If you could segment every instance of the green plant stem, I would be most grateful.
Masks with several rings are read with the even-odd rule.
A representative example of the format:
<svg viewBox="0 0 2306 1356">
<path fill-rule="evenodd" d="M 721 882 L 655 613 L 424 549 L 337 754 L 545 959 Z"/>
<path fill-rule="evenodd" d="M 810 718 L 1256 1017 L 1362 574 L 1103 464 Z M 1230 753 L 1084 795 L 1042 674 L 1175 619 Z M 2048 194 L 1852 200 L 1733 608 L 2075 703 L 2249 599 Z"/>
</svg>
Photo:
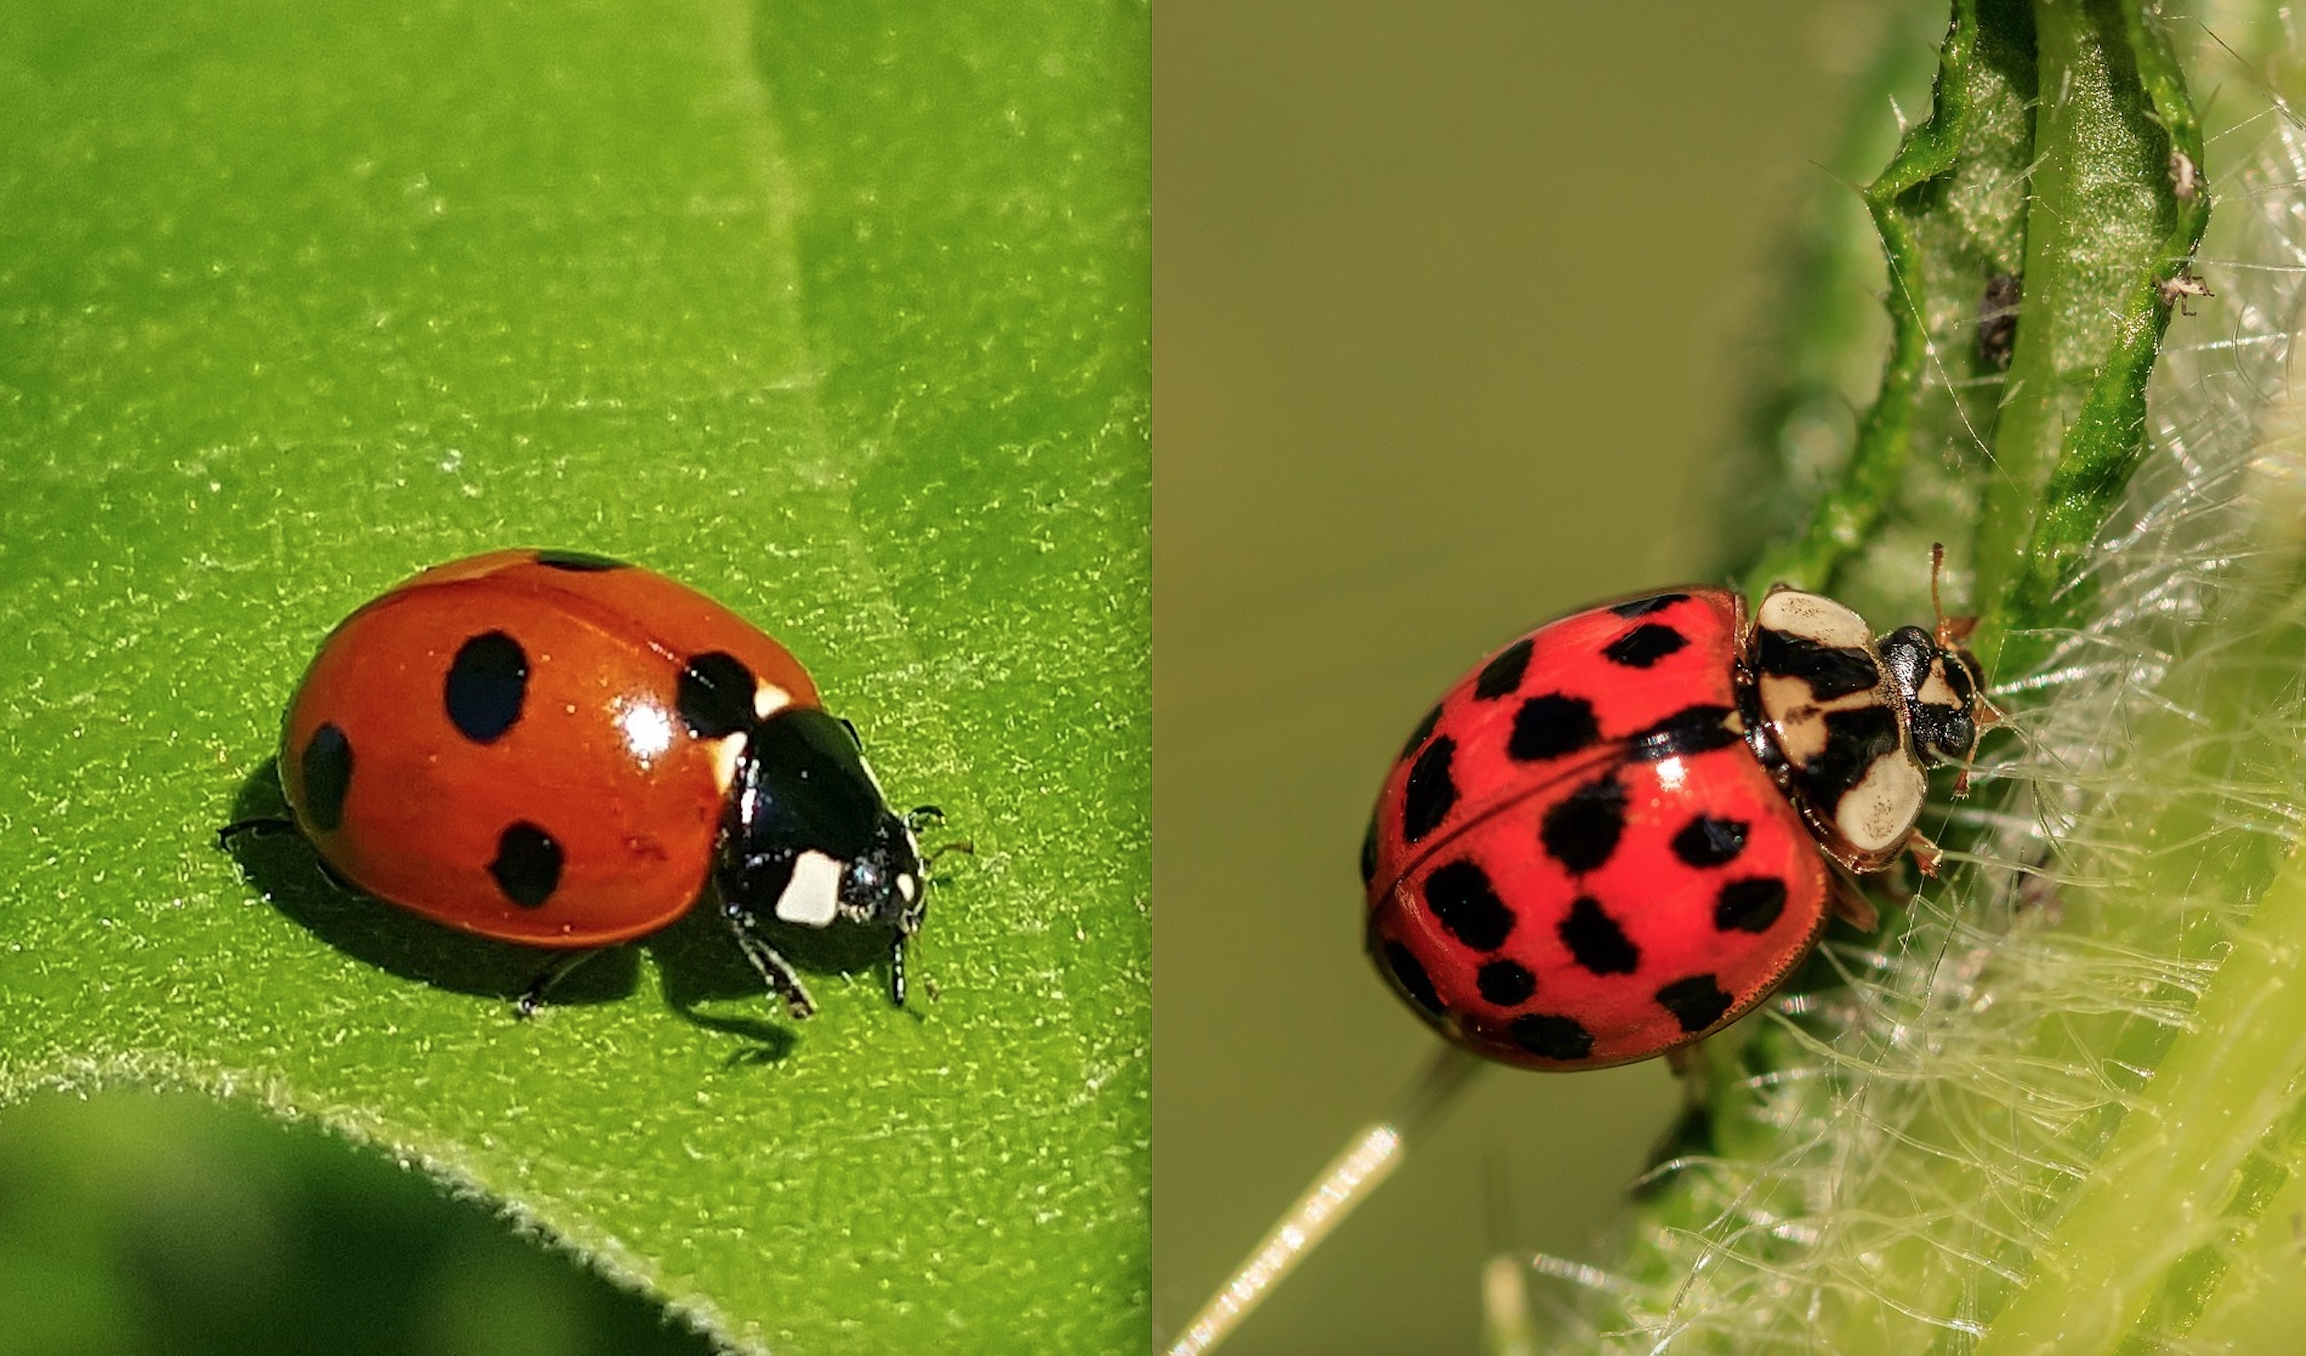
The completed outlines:
<svg viewBox="0 0 2306 1356">
<path fill-rule="evenodd" d="M 1975 108 L 1980 26 L 1977 0 L 1955 0 L 1952 22 L 1942 48 L 1929 119 L 1909 131 L 1890 164 L 1864 191 L 1864 202 L 1878 232 L 1888 271 L 1888 291 L 1883 301 L 1892 323 L 1891 349 L 1876 398 L 1863 417 L 1842 476 L 1821 499 L 1806 531 L 1797 541 L 1767 554 L 1749 576 L 1749 587 L 1759 590 L 1779 581 L 1807 589 L 1825 588 L 1838 564 L 1862 545 L 1891 499 L 1911 453 L 1915 409 L 1930 351 L 1930 337 L 1923 307 L 1924 265 L 1921 235 L 1899 202 L 1906 194 L 1954 170 L 1968 137 Z"/>
<path fill-rule="evenodd" d="M 2025 672 L 2047 652 L 2038 630 L 2082 616 L 2088 604 L 2076 591 L 2093 540 L 2146 450 L 2145 390 L 2172 307 L 2163 285 L 2186 267 L 2208 218 L 2208 198 L 2200 192 L 2180 201 L 2172 177 L 2173 151 L 2186 156 L 2199 175 L 2203 157 L 2200 130 L 2182 74 L 2165 35 L 2136 0 L 2036 0 L 2035 21 L 2044 102 L 2039 115 L 2024 279 L 2027 300 L 1978 532 L 1976 597 L 1987 602 L 1974 644 L 1989 673 L 2004 678 Z M 2004 643 L 2014 630 L 2027 640 L 2005 656 Z"/>
</svg>

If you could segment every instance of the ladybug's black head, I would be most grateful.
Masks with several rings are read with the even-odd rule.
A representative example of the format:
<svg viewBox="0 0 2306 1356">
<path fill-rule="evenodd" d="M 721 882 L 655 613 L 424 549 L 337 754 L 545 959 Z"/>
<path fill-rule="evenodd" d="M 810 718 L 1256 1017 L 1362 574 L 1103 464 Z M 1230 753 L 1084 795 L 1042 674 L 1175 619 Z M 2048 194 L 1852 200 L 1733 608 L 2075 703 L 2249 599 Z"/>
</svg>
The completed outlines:
<svg viewBox="0 0 2306 1356">
<path fill-rule="evenodd" d="M 884 810 L 871 847 L 850 860 L 842 877 L 838 913 L 845 920 L 886 928 L 891 932 L 890 972 L 892 1001 L 901 1008 L 906 1002 L 905 952 L 908 940 L 920 929 L 925 918 L 926 886 L 918 845 L 908 821 Z"/>
<path fill-rule="evenodd" d="M 786 708 L 751 726 L 737 767 L 722 825 L 719 880 L 732 921 L 742 933 L 766 923 L 824 929 L 838 920 L 885 928 L 891 933 L 892 997 L 900 1006 L 905 1000 L 904 946 L 923 921 L 926 890 L 918 845 L 908 821 L 891 811 L 863 758 L 853 726 L 820 710 Z"/>
<path fill-rule="evenodd" d="M 1882 638 L 1878 645 L 1906 708 L 1915 752 L 1925 765 L 1968 762 L 1980 734 L 1978 711 L 1981 676 L 1976 659 L 1961 645 L 1942 646 L 1929 630 L 1908 625 Z"/>
</svg>

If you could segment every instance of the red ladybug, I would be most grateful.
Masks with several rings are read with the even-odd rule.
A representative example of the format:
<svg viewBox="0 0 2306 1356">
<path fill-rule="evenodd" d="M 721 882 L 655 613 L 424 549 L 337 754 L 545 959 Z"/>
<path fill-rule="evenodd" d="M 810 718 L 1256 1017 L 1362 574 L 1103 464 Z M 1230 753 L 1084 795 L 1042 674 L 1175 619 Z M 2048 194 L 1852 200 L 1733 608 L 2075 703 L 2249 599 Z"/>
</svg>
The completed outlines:
<svg viewBox="0 0 2306 1356">
<path fill-rule="evenodd" d="M 428 569 L 354 612 L 324 642 L 287 710 L 279 770 L 294 821 L 246 821 L 222 832 L 295 828 L 336 876 L 361 891 L 466 932 L 552 949 L 595 949 L 658 930 L 686 912 L 711 884 L 740 950 L 797 1017 L 815 1010 L 805 986 L 764 934 L 770 923 L 822 928 L 842 919 L 889 929 L 892 1001 L 905 1002 L 904 943 L 923 923 L 926 884 L 914 826 L 935 808 L 894 815 L 861 755 L 855 728 L 823 711 L 811 677 L 779 643 L 701 594 L 661 576 L 598 555 L 519 549 L 486 554 Z M 548 972 L 521 1001 L 525 1012 L 566 964 Z"/>
<path fill-rule="evenodd" d="M 1766 998 L 1813 949 L 1832 906 L 1870 926 L 1870 909 L 1831 870 L 1880 871 L 1910 848 L 1928 871 L 1936 854 L 1916 830 L 1930 765 L 1968 760 L 1982 727 L 1979 667 L 1959 641 L 1967 625 L 1940 620 L 1935 634 L 1910 625 L 1877 640 L 1859 614 L 1820 595 L 1778 588 L 1748 620 L 1743 597 L 1720 589 L 1692 588 L 1595 607 L 1546 625 L 1508 645 L 1454 686 L 1414 732 L 1386 781 L 1363 850 L 1369 954 L 1397 991 L 1444 1037 L 1487 1057 L 1538 1070 L 1603 1067 L 1664 1054 L 1723 1028 Z"/>
</svg>

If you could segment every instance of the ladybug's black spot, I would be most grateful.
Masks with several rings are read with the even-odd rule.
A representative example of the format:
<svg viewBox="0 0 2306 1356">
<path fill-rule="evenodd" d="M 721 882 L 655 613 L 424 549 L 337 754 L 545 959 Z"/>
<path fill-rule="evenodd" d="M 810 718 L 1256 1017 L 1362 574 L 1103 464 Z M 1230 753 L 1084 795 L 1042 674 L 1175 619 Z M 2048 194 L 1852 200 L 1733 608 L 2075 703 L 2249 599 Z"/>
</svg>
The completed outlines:
<svg viewBox="0 0 2306 1356">
<path fill-rule="evenodd" d="M 1403 746 L 1398 759 L 1405 760 L 1412 756 L 1432 734 L 1442 715 L 1442 706 L 1438 704 L 1430 710 L 1413 731 Z"/>
<path fill-rule="evenodd" d="M 1539 1014 L 1529 1014 L 1514 1019 L 1507 1027 L 1508 1035 L 1519 1047 L 1543 1058 L 1561 1061 L 1583 1060 L 1590 1055 L 1594 1037 L 1570 1017 Z"/>
<path fill-rule="evenodd" d="M 1524 637 L 1494 655 L 1482 669 L 1476 681 L 1473 696 L 1479 700 L 1493 700 L 1516 691 L 1523 680 L 1533 649 L 1533 638 Z"/>
<path fill-rule="evenodd" d="M 678 677 L 676 706 L 690 734 L 697 739 L 718 739 L 749 729 L 756 721 L 754 704 L 757 682 L 747 666 L 730 654 L 715 651 L 693 657 Z"/>
<path fill-rule="evenodd" d="M 539 550 L 535 556 L 536 563 L 554 569 L 575 572 L 598 572 L 629 568 L 626 562 L 591 553 L 559 550 Z"/>
<path fill-rule="evenodd" d="M 1574 900 L 1568 914 L 1559 925 L 1558 934 L 1578 965 L 1594 975 L 1629 974 L 1639 969 L 1640 951 L 1594 898 L 1581 896 Z"/>
<path fill-rule="evenodd" d="M 1648 668 L 1658 661 L 1683 649 L 1688 643 L 1685 637 L 1673 627 L 1659 623 L 1644 623 L 1603 649 L 1604 657 L 1620 666 L 1642 669 Z"/>
<path fill-rule="evenodd" d="M 1484 871 L 1470 860 L 1455 860 L 1436 869 L 1426 879 L 1423 890 L 1427 907 L 1443 928 L 1464 945 L 1478 951 L 1493 951 L 1503 945 L 1515 926 L 1516 917 L 1498 897 Z"/>
<path fill-rule="evenodd" d="M 1539 834 L 1547 852 L 1572 874 L 1583 874 L 1599 868 L 1609 860 L 1624 830 L 1627 793 L 1614 776 L 1606 775 L 1575 790 L 1545 813 Z"/>
<path fill-rule="evenodd" d="M 1482 997 L 1489 1003 L 1502 1007 L 1512 1007 L 1527 1001 L 1535 993 L 1536 979 L 1525 967 L 1511 960 L 1499 960 L 1483 965 L 1477 973 L 1477 987 Z"/>
<path fill-rule="evenodd" d="M 1419 755 L 1412 767 L 1404 788 L 1402 833 L 1406 842 L 1415 843 L 1440 826 L 1456 803 L 1458 794 L 1451 772 L 1455 746 L 1453 740 L 1445 736 L 1436 739 Z"/>
<path fill-rule="evenodd" d="M 1601 736 L 1593 705 L 1581 698 L 1553 692 L 1526 700 L 1517 712 L 1507 751 L 1510 757 L 1521 762 L 1559 758 L 1591 746 Z"/>
<path fill-rule="evenodd" d="M 1788 894 L 1784 881 L 1775 877 L 1756 877 L 1733 881 L 1723 886 L 1718 895 L 1714 912 L 1714 925 L 1719 930 L 1758 934 L 1767 931 L 1781 916 Z"/>
<path fill-rule="evenodd" d="M 1366 829 L 1360 852 L 1360 872 L 1365 888 L 1373 882 L 1378 863 L 1377 823 L 1373 815 Z"/>
<path fill-rule="evenodd" d="M 1661 988 L 1655 994 L 1655 1001 L 1675 1016 L 1684 1032 L 1694 1034 L 1710 1028 L 1728 1011 L 1733 1001 L 1730 995 L 1720 989 L 1713 974 L 1703 974 L 1676 981 Z"/>
<path fill-rule="evenodd" d="M 1403 991 L 1419 1006 L 1438 1018 L 1445 1010 L 1427 972 L 1408 949 L 1398 942 L 1388 941 L 1384 947 L 1384 956 L 1391 973 Z"/>
<path fill-rule="evenodd" d="M 340 825 L 354 765 L 353 750 L 344 732 L 333 724 L 322 724 L 312 735 L 300 757 L 300 769 L 303 794 L 303 815 L 310 828 L 323 832 L 334 832 Z"/>
<path fill-rule="evenodd" d="M 450 721 L 465 738 L 481 744 L 492 743 L 513 726 L 521 716 L 529 673 L 528 660 L 520 645 L 504 631 L 492 631 L 470 638 L 459 649 L 444 680 L 444 705 Z"/>
<path fill-rule="evenodd" d="M 1626 747 L 1627 757 L 1633 761 L 1656 762 L 1669 758 L 1690 756 L 1741 743 L 1743 736 L 1733 721 L 1732 708 L 1716 705 L 1692 705 L 1629 737 Z"/>
<path fill-rule="evenodd" d="M 540 827 L 522 820 L 511 825 L 500 835 L 497 854 L 488 868 L 505 895 L 523 908 L 536 908 L 546 903 L 557 888 L 565 859 L 560 845 Z"/>
<path fill-rule="evenodd" d="M 1617 604 L 1607 609 L 1617 616 L 1628 619 L 1642 617 L 1687 600 L 1688 595 L 1681 593 L 1668 593 Z"/>
<path fill-rule="evenodd" d="M 1690 867 L 1703 869 L 1723 866 L 1734 860 L 1742 853 L 1747 841 L 1750 826 L 1743 822 L 1722 817 L 1700 816 L 1693 819 L 1672 838 L 1671 847 L 1678 858 Z"/>
</svg>

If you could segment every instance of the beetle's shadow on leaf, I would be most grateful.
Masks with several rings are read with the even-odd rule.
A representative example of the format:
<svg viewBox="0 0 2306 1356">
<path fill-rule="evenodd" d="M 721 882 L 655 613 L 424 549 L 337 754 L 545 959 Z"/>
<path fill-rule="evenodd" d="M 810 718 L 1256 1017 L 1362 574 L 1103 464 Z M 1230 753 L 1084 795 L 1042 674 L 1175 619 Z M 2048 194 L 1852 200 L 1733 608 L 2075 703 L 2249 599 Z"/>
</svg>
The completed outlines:
<svg viewBox="0 0 2306 1356">
<path fill-rule="evenodd" d="M 501 999 L 511 1021 L 513 1005 L 563 953 L 468 934 L 346 889 L 329 877 L 312 846 L 294 831 L 237 834 L 223 847 L 276 910 L 336 949 L 401 978 L 452 991 Z M 775 1064 L 796 1047 L 797 1035 L 777 1003 L 775 1019 L 698 1012 L 697 1003 L 753 999 L 773 1004 L 759 975 L 743 960 L 711 907 L 699 906 L 645 941 L 661 972 L 666 1002 L 684 1021 L 749 1042 L 731 1064 Z M 820 989 L 826 976 L 880 969 L 887 957 L 886 936 L 873 929 L 841 926 L 826 930 L 781 929 L 775 944 Z M 630 999 L 639 987 L 637 947 L 617 945 L 552 983 L 546 1002 L 550 1007 Z M 289 821 L 274 758 L 269 758 L 245 778 L 235 798 L 233 821 Z"/>
<path fill-rule="evenodd" d="M 648 940 L 662 977 L 667 1005 L 685 1020 L 704 1028 L 743 1038 L 754 1045 L 729 1057 L 731 1065 L 755 1065 L 779 1061 L 797 1042 L 797 1029 L 782 1014 L 782 1001 L 769 996 L 763 978 L 741 956 L 709 899 Z M 820 1000 L 832 979 L 843 974 L 872 974 L 878 981 L 877 991 L 885 995 L 888 936 L 875 928 L 838 924 L 828 929 L 771 926 L 772 943 L 794 965 Z M 746 999 L 766 1001 L 778 1015 L 775 1019 L 698 1011 L 701 1002 Z"/>
<path fill-rule="evenodd" d="M 502 998 L 508 1009 L 549 967 L 559 953 L 467 934 L 342 888 L 326 874 L 313 847 L 295 832 L 238 834 L 223 846 L 255 886 L 278 911 L 340 951 L 395 975 L 456 992 Z M 638 969 L 629 947 L 580 966 L 550 989 L 553 1004 L 608 1001 L 632 993 Z M 274 758 L 268 759 L 243 781 L 234 805 L 234 820 L 288 820 Z"/>
</svg>

